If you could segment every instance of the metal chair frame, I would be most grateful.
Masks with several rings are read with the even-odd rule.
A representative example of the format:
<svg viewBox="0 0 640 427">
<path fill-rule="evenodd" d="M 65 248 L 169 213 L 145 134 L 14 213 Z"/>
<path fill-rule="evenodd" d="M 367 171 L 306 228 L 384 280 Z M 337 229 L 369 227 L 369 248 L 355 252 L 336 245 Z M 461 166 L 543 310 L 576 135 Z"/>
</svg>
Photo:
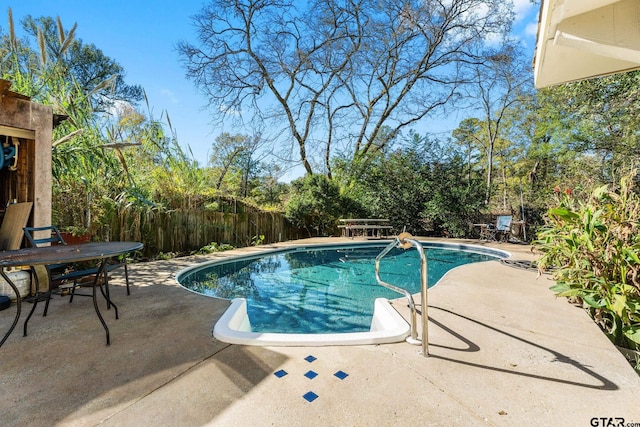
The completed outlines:
<svg viewBox="0 0 640 427">
<path fill-rule="evenodd" d="M 24 331 L 25 337 L 27 333 L 27 324 L 34 311 L 39 301 L 46 301 L 43 316 L 47 315 L 50 300 L 54 284 L 68 281 L 73 283 L 70 293 L 70 297 L 69 302 L 72 303 L 74 295 L 83 296 L 93 296 L 88 294 L 76 293 L 76 288 L 83 285 L 79 284 L 79 280 L 85 277 L 95 277 L 98 272 L 98 267 L 83 269 L 76 269 L 75 266 L 67 264 L 59 264 L 45 267 L 49 282 L 49 287 L 47 291 L 39 292 L 40 286 L 39 287 L 40 276 L 36 268 L 31 267 L 32 275 L 35 284 L 34 289 L 34 294 L 31 299 L 34 304 L 25 322 Z M 36 247 L 46 245 L 67 245 L 61 234 L 56 226 L 33 227 L 24 227 L 24 235 L 32 247 Z M 108 273 L 114 269 L 124 265 L 127 295 L 130 295 L 130 290 L 126 257 L 123 262 L 109 265 L 105 268 L 103 277 L 104 289 L 101 285 L 101 280 L 97 281 L 101 292 L 108 301 L 108 309 L 110 305 L 108 282 Z M 47 232 L 47 235 L 43 237 L 34 237 L 37 232 Z M 92 280 L 88 283 L 93 286 L 95 282 Z"/>
<path fill-rule="evenodd" d="M 491 241 L 508 242 L 510 238 L 511 234 L 511 227 L 512 215 L 501 215 L 496 218 L 495 224 L 487 224 L 481 228 L 480 233 L 480 238 L 486 240 Z"/>
</svg>

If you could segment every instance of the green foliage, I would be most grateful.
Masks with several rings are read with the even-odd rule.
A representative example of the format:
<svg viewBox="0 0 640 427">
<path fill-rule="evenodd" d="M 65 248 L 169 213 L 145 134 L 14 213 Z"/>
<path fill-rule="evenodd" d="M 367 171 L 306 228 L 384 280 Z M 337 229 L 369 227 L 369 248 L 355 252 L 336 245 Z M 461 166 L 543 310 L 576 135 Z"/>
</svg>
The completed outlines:
<svg viewBox="0 0 640 427">
<path fill-rule="evenodd" d="M 635 169 L 622 175 L 618 186 L 606 185 L 595 188 L 587 200 L 581 200 L 568 191 L 556 201 L 556 206 L 548 210 L 548 222 L 546 228 L 539 233 L 536 248 L 543 253 L 538 265 L 542 269 L 555 267 L 554 276 L 557 283 L 552 288 L 558 295 L 570 298 L 583 305 L 616 345 L 632 349 L 640 349 L 640 257 L 640 233 L 638 220 L 640 216 L 640 198 L 636 181 L 639 172 Z"/>
<path fill-rule="evenodd" d="M 348 217 L 357 210 L 353 201 L 348 197 L 342 195 L 338 184 L 323 175 L 307 175 L 291 183 L 291 194 L 285 208 L 285 216 L 296 226 L 307 229 L 310 235 L 326 236 L 335 234 L 337 221 L 341 217 Z"/>
<path fill-rule="evenodd" d="M 637 157 L 640 150 L 640 136 L 637 131 L 640 124 L 640 71 L 625 73 L 563 85 L 558 91 L 563 96 L 567 110 L 571 113 L 575 120 L 571 123 L 573 127 L 573 146 L 582 151 L 592 151 L 602 158 L 617 166 L 627 161 L 629 156 Z"/>
<path fill-rule="evenodd" d="M 154 200 L 169 209 L 191 209 L 202 206 L 210 200 L 215 194 L 206 170 L 200 167 L 195 160 L 184 152 L 174 137 L 169 140 L 167 149 L 163 150 L 161 159 L 151 164 L 147 164 L 148 169 L 145 174 L 152 179 L 148 182 L 149 190 L 154 191 Z M 140 178 L 145 179 L 144 174 L 139 174 Z"/>
<path fill-rule="evenodd" d="M 180 254 L 178 254 L 174 252 L 169 252 L 167 253 L 161 252 L 157 254 L 155 258 L 157 260 L 168 260 L 176 258 Z"/>
<path fill-rule="evenodd" d="M 350 176 L 351 184 L 362 205 L 366 207 L 370 217 L 388 218 L 394 229 L 407 231 L 414 234 L 424 234 L 424 224 L 421 220 L 424 207 L 428 197 L 430 179 L 428 167 L 425 167 L 423 152 L 419 150 L 408 149 L 396 151 L 370 159 L 362 169 L 359 177 Z"/>
<path fill-rule="evenodd" d="M 262 235 L 256 235 L 252 237 L 251 241 L 251 245 L 254 246 L 258 246 L 263 244 L 265 239 L 265 235 L 261 234 Z"/>
<path fill-rule="evenodd" d="M 64 232 L 69 233 L 74 236 L 82 236 L 86 234 L 87 234 L 88 230 L 85 228 L 81 226 L 68 226 L 60 229 L 60 231 Z"/>
<path fill-rule="evenodd" d="M 525 200 L 538 210 L 547 204 L 545 190 L 561 183 L 572 188 L 581 185 L 588 187 L 611 181 L 616 168 L 625 163 L 639 161 L 638 113 L 640 94 L 640 73 L 636 71 L 548 88 L 529 95 L 508 113 L 506 137 L 518 148 L 506 159 L 513 167 L 512 172 L 524 188 Z"/>
<path fill-rule="evenodd" d="M 211 242 L 210 244 L 203 247 L 194 253 L 197 254 L 208 254 L 217 252 L 221 252 L 229 250 L 235 249 L 235 247 L 229 244 L 219 244 L 216 242 Z"/>
<path fill-rule="evenodd" d="M 436 234 L 452 237 L 467 237 L 471 230 L 470 225 L 477 221 L 478 215 L 484 207 L 484 186 L 479 176 L 470 178 L 465 172 L 463 161 L 459 156 L 454 156 L 447 162 L 432 164 L 431 172 L 430 198 L 425 204 L 422 216 Z"/>
<path fill-rule="evenodd" d="M 149 147 L 144 138 L 149 132 L 127 132 L 134 127 L 112 122 L 111 114 L 104 113 L 118 101 L 132 111 L 136 102 L 143 98 L 141 87 L 126 85 L 123 80 L 124 72 L 117 62 L 105 56 L 93 45 L 86 45 L 76 38 L 76 24 L 67 32 L 59 18 L 33 18 L 28 16 L 21 23 L 27 36 L 22 40 L 14 36 L 0 38 L 0 51 L 6 59 L 0 67 L 2 78 L 12 81 L 12 90 L 31 97 L 34 101 L 51 106 L 54 113 L 66 118 L 53 130 L 52 155 L 53 189 L 53 220 L 59 227 L 72 226 L 88 228 L 94 234 L 117 214 L 113 201 L 124 201 L 128 206 L 137 198 L 142 198 L 147 206 L 151 192 L 137 184 L 135 179 L 149 170 L 142 161 L 130 170 L 127 160 L 131 161 L 133 149 L 121 149 L 118 145 Z M 156 126 L 156 121 L 144 118 L 135 122 L 136 129 L 151 129 Z M 165 135 L 154 133 L 162 140 Z M 10 27 L 14 23 L 10 15 Z M 162 143 L 156 139 L 154 145 Z"/>
<path fill-rule="evenodd" d="M 34 39 L 38 39 L 39 51 L 39 56 L 44 59 L 40 61 L 43 65 L 42 70 L 50 75 L 78 85 L 83 93 L 90 95 L 94 110 L 104 112 L 113 107 L 115 101 L 137 102 L 143 100 L 143 92 L 140 86 L 127 85 L 124 80 L 124 69 L 113 59 L 107 56 L 93 44 L 86 44 L 76 36 L 77 22 L 70 30 L 66 31 L 60 18 L 42 17 L 36 18 L 28 16 L 20 22 L 26 33 Z M 46 85 L 42 87 L 46 91 Z"/>
<path fill-rule="evenodd" d="M 469 224 L 473 224 L 484 199 L 484 189 L 480 175 L 473 171 L 469 171 L 454 146 L 443 146 L 414 134 L 406 147 L 387 153 L 380 153 L 375 157 L 369 157 L 362 166 L 336 161 L 334 167 L 336 178 L 347 190 L 350 196 L 366 209 L 365 215 L 373 217 L 389 218 L 392 226 L 397 230 L 405 229 L 415 235 L 425 235 L 432 234 L 459 237 L 467 235 L 470 231 Z"/>
</svg>

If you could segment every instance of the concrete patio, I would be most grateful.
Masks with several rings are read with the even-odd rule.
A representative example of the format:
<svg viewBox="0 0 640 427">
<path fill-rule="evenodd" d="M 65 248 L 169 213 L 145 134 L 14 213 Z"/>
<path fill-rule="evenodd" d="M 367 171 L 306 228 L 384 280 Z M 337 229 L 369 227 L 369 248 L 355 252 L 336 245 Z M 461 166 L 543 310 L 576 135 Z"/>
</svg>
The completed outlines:
<svg viewBox="0 0 640 427">
<path fill-rule="evenodd" d="M 548 275 L 539 277 L 535 271 L 514 268 L 497 261 L 468 265 L 452 271 L 429 293 L 430 357 L 422 357 L 419 347 L 405 343 L 349 347 L 250 347 L 226 344 L 211 338 L 211 328 L 227 307 L 228 302 L 194 294 L 175 284 L 175 272 L 196 262 L 257 250 L 246 248 L 230 252 L 131 265 L 132 293 L 127 297 L 121 275 L 113 272 L 112 297 L 120 309 L 120 319 L 115 321 L 112 311 L 103 311 L 111 332 L 111 346 L 105 346 L 105 337 L 89 298 L 76 298 L 71 305 L 66 298 L 55 296 L 47 317 L 42 317 L 40 307 L 29 325 L 29 336 L 22 338 L 21 327 L 30 305 L 25 303 L 21 323 L 0 350 L 0 421 L 3 426 L 148 426 L 260 426 L 264 425 L 379 426 L 414 425 L 422 426 L 493 425 L 590 426 L 592 418 L 624 418 L 626 425 L 640 425 L 640 378 L 583 310 L 553 296 Z M 535 259 L 528 246 L 467 241 L 511 251 L 514 259 Z M 6 331 L 15 315 L 15 306 L 0 312 L 0 331 Z M 307 245 L 346 239 L 317 239 L 303 242 Z M 399 300 L 393 304 L 404 314 L 406 302 Z M 302 397 L 310 391 L 319 396 L 311 402 Z M 311 370 L 319 375 L 311 379 L 303 375 Z"/>
</svg>

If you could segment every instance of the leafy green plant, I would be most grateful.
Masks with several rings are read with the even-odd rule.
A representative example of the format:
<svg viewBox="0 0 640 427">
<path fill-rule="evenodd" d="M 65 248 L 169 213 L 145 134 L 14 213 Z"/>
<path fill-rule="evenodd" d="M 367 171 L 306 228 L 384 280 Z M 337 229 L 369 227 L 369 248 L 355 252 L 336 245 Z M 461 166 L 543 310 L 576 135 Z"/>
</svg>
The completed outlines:
<svg viewBox="0 0 640 427">
<path fill-rule="evenodd" d="M 211 242 L 211 243 L 201 248 L 197 251 L 194 253 L 200 255 L 207 254 L 235 249 L 235 247 L 231 245 L 227 244 L 219 244 L 216 242 Z"/>
<path fill-rule="evenodd" d="M 60 229 L 61 232 L 64 232 L 69 233 L 74 236 L 82 236 L 88 233 L 89 231 L 88 229 L 82 226 L 65 226 Z"/>
<path fill-rule="evenodd" d="M 335 233 L 338 218 L 342 215 L 346 215 L 351 210 L 352 201 L 347 197 L 342 195 L 338 184 L 323 175 L 308 175 L 291 182 L 291 195 L 286 205 L 286 218 L 297 226 L 308 230 L 310 236 L 327 236 Z"/>
<path fill-rule="evenodd" d="M 251 242 L 252 246 L 258 246 L 263 244 L 265 240 L 265 235 L 261 234 L 262 235 L 256 235 L 252 237 Z"/>
<path fill-rule="evenodd" d="M 158 260 L 169 260 L 175 258 L 179 256 L 180 255 L 174 252 L 170 252 L 164 253 L 165 252 L 160 252 L 156 255 L 155 259 Z"/>
<path fill-rule="evenodd" d="M 640 215 L 640 201 L 635 182 L 638 171 L 634 170 L 624 174 L 616 188 L 607 185 L 596 188 L 585 201 L 567 191 L 563 196 L 556 190 L 557 206 L 548 210 L 547 227 L 539 233 L 536 248 L 543 253 L 539 263 L 541 269 L 556 267 L 553 273 L 556 284 L 550 288 L 560 296 L 568 297 L 588 310 L 594 320 L 605 332 L 616 345 L 633 350 L 640 349 L 640 247 L 639 219 Z"/>
</svg>

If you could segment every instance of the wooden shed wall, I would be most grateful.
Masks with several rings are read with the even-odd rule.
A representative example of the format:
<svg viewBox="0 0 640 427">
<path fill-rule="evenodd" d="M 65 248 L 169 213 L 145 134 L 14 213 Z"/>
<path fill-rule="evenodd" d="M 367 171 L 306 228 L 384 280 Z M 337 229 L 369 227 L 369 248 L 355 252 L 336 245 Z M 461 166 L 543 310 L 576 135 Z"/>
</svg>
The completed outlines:
<svg viewBox="0 0 640 427">
<path fill-rule="evenodd" d="M 0 134 L 6 142 L 9 136 L 19 142 L 17 168 L 14 172 L 4 167 L 0 172 L 0 203 L 17 202 L 33 202 L 33 210 L 29 223 L 35 226 L 47 225 L 51 223 L 52 176 L 51 153 L 51 147 L 53 123 L 53 115 L 51 107 L 32 102 L 24 96 L 9 91 L 10 83 L 4 80 L 0 80 Z"/>
</svg>

